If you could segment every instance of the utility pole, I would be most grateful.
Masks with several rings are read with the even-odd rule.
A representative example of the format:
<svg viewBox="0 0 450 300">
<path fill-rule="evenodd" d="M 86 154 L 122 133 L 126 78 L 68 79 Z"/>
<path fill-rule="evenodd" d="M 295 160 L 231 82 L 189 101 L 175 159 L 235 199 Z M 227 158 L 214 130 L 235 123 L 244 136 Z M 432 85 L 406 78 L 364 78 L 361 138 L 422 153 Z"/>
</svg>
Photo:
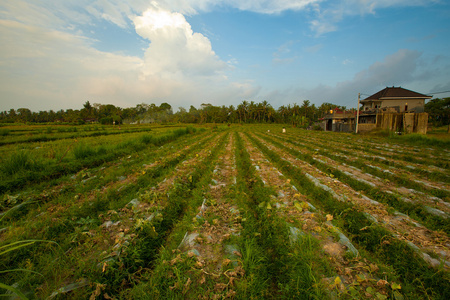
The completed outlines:
<svg viewBox="0 0 450 300">
<path fill-rule="evenodd" d="M 355 133 L 358 133 L 359 118 L 360 102 L 360 93 L 358 93 L 358 99 L 357 112 L 356 125 L 356 129 Z"/>
</svg>

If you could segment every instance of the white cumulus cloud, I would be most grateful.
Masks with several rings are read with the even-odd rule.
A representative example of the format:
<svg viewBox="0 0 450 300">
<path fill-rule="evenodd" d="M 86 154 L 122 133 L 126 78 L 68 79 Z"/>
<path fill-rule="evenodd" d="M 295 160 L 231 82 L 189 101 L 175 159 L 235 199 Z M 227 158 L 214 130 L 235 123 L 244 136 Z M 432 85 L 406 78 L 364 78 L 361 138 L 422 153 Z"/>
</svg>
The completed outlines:
<svg viewBox="0 0 450 300">
<path fill-rule="evenodd" d="M 202 76 L 217 75 L 227 67 L 226 63 L 220 60 L 212 49 L 210 41 L 202 34 L 193 32 L 190 25 L 182 14 L 168 11 L 157 7 L 153 7 L 145 11 L 142 16 L 138 16 L 133 19 L 137 33 L 144 38 L 149 40 L 150 44 L 145 53 L 145 61 L 144 76 L 153 75 L 157 75 L 161 77 L 177 74 L 181 76 L 191 75 Z"/>
</svg>

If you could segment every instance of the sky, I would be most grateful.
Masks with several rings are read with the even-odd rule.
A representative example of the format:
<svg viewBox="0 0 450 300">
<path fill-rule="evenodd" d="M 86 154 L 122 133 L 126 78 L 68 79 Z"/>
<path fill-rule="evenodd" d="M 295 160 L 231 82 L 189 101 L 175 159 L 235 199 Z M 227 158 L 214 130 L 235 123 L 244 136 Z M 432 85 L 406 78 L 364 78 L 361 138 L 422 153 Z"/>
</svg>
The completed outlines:
<svg viewBox="0 0 450 300">
<path fill-rule="evenodd" d="M 201 104 L 236 106 L 244 100 L 259 102 L 266 100 L 276 109 L 282 105 L 300 104 L 306 99 L 317 106 L 325 102 L 356 108 L 359 92 L 362 100 L 388 86 L 398 86 L 425 94 L 440 92 L 436 97 L 450 97 L 450 34 L 450 1 L 442 0 L 200 0 L 0 0 L 0 111 L 27 107 L 33 111 L 69 109 L 81 109 L 85 102 L 115 105 L 124 108 L 143 103 L 169 103 L 175 112 L 180 107 L 188 108 L 192 105 L 199 108 Z"/>
</svg>

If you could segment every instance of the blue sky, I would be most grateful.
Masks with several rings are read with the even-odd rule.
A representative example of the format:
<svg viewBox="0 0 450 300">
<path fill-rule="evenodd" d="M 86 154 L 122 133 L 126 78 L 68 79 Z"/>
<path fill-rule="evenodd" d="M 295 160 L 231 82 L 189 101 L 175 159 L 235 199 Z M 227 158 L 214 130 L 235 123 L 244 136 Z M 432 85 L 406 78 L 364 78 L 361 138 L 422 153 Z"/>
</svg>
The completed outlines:
<svg viewBox="0 0 450 300">
<path fill-rule="evenodd" d="M 157 103 L 168 102 L 174 109 L 210 103 L 214 105 L 237 105 L 244 100 L 258 102 L 267 100 L 274 108 L 307 100 L 319 106 L 324 101 L 355 108 L 358 94 L 370 95 L 388 86 L 399 86 L 423 93 L 450 91 L 450 2 L 443 0 L 283 0 L 278 1 L 198 0 L 132 0 L 125 2 L 121 0 L 4 0 L 0 5 L 0 111 L 25 107 L 35 110 L 81 109 L 84 102 L 112 104 L 122 107 L 133 107 L 140 103 Z M 435 95 L 449 98 L 450 93 Z"/>
</svg>

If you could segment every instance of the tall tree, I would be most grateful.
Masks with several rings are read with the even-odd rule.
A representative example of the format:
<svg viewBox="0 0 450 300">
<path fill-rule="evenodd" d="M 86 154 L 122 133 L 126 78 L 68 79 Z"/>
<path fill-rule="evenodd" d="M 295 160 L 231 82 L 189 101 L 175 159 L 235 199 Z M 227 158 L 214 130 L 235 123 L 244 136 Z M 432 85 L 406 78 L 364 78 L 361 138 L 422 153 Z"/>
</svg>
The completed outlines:
<svg viewBox="0 0 450 300">
<path fill-rule="evenodd" d="M 448 125 L 447 132 L 450 133 L 450 97 L 441 99 L 441 98 L 432 99 L 427 103 L 425 105 L 425 110 L 429 115 L 429 117 L 432 122 L 434 126 L 441 126 Z"/>
</svg>

